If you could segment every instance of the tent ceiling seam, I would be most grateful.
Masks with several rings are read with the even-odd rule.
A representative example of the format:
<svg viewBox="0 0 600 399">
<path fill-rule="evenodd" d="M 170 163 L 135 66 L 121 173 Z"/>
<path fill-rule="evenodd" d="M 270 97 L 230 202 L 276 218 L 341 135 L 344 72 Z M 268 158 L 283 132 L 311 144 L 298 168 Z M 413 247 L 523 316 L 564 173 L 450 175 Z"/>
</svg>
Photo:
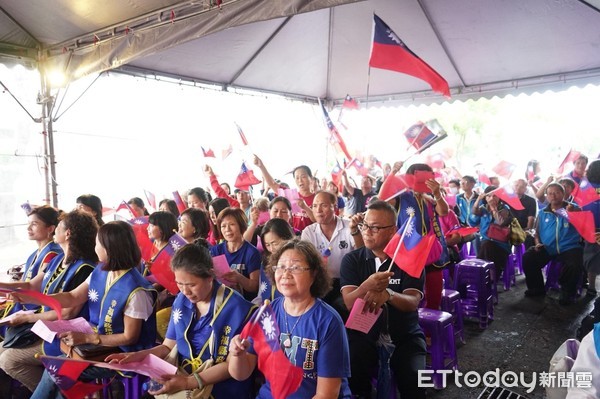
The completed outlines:
<svg viewBox="0 0 600 399">
<path fill-rule="evenodd" d="M 600 13 L 600 9 L 586 0 L 577 0 L 581 3 L 582 3 L 590 8 L 595 11 L 599 13 Z"/>
<path fill-rule="evenodd" d="M 326 99 L 329 99 L 330 92 L 331 76 L 331 65 L 333 41 L 333 29 L 334 19 L 333 15 L 334 9 L 333 7 L 329 9 L 329 27 L 328 38 L 327 53 L 326 70 L 327 68 L 325 87 L 325 95 Z"/>
<path fill-rule="evenodd" d="M 253 62 L 262 52 L 279 33 L 287 23 L 291 20 L 292 16 L 288 16 L 275 30 L 259 48 L 242 67 L 232 78 L 227 85 L 233 85 L 234 83 L 240 76 Z"/>
<path fill-rule="evenodd" d="M 417 1 L 429 24 L 452 66 L 456 73 L 463 87 L 467 86 L 452 56 L 447 47 L 445 42 L 442 38 L 427 9 L 423 3 L 423 0 L 417 0 Z"/>
<path fill-rule="evenodd" d="M 99 41 L 107 41 L 114 40 L 124 35 L 127 35 L 129 30 L 145 30 L 182 20 L 188 19 L 207 12 L 217 10 L 217 7 L 206 6 L 204 2 L 196 4 L 184 1 L 177 4 L 152 11 L 140 16 L 111 25 L 102 28 L 92 32 L 88 32 L 84 34 L 47 47 L 45 48 L 49 52 L 58 51 L 62 52 L 64 48 L 82 48 L 86 46 L 94 45 Z M 243 0 L 231 0 L 222 3 L 220 7 L 224 7 L 230 4 L 239 2 Z M 175 17 L 171 19 L 171 11 L 174 13 Z M 182 15 L 183 11 L 188 12 Z M 168 11 L 168 15 L 164 14 Z"/>
<path fill-rule="evenodd" d="M 6 16 L 9 19 L 22 31 L 34 41 L 35 41 L 37 48 L 42 47 L 41 42 L 34 36 L 25 28 L 8 13 L 1 7 L 0 8 L 0 12 Z"/>
</svg>

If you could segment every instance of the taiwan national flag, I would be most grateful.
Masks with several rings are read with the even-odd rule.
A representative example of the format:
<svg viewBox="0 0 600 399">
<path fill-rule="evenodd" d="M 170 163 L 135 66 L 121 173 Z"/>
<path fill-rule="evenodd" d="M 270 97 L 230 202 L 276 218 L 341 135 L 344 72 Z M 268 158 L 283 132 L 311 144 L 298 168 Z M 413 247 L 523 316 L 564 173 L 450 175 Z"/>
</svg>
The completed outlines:
<svg viewBox="0 0 600 399">
<path fill-rule="evenodd" d="M 336 162 L 336 166 L 332 169 L 331 173 L 332 181 L 338 188 L 341 192 L 342 169 L 339 164 L 339 163 Z"/>
<path fill-rule="evenodd" d="M 39 358 L 53 380 L 64 396 L 68 399 L 81 399 L 103 388 L 103 385 L 94 383 L 87 383 L 77 380 L 81 374 L 91 363 L 75 360 L 64 357 L 55 357 L 40 355 Z"/>
<path fill-rule="evenodd" d="M 184 202 L 179 192 L 178 191 L 174 191 L 172 194 L 175 202 L 180 213 L 187 209 L 187 205 L 186 202 Z"/>
<path fill-rule="evenodd" d="M 347 164 L 346 168 L 348 169 L 351 167 L 355 168 L 356 172 L 361 176 L 367 176 L 369 173 L 369 171 L 359 159 L 355 158 L 354 158 Z"/>
<path fill-rule="evenodd" d="M 239 189 L 246 191 L 248 191 L 250 186 L 255 185 L 262 182 L 256 178 L 252 170 L 247 168 L 244 161 L 242 163 L 240 172 L 237 177 L 234 186 Z"/>
<path fill-rule="evenodd" d="M 384 181 L 382 185 L 378 194 L 379 198 L 385 201 L 388 201 L 404 192 L 409 188 L 404 176 L 405 175 L 398 175 L 390 174 Z"/>
<path fill-rule="evenodd" d="M 262 372 L 269 383 L 273 398 L 278 399 L 284 399 L 297 391 L 301 384 L 303 376 L 303 370 L 299 367 L 291 363 L 282 349 L 280 341 L 280 331 L 277 322 L 276 317 L 270 304 L 266 303 L 257 312 L 246 325 L 241 333 L 241 337 L 245 338 L 250 336 L 253 340 L 253 347 L 258 359 L 258 368 Z M 286 338 L 291 341 L 291 336 Z"/>
<path fill-rule="evenodd" d="M 586 241 L 592 243 L 596 243 L 595 236 L 595 226 L 594 217 L 591 211 L 586 211 L 570 212 L 563 208 L 555 210 L 555 213 L 568 220 L 568 221 Z"/>
<path fill-rule="evenodd" d="M 432 141 L 437 137 L 426 125 L 424 122 L 419 121 L 419 122 L 411 126 L 404 134 L 405 137 L 409 143 L 409 145 L 415 148 L 418 152 L 422 151 L 427 148 Z"/>
<path fill-rule="evenodd" d="M 150 268 L 151 273 L 155 277 L 159 284 L 166 288 L 171 294 L 175 295 L 180 291 L 175 281 L 175 276 L 170 266 L 170 262 L 176 251 L 187 243 L 181 236 L 176 233 L 169 238 L 168 244 L 157 254 Z"/>
<path fill-rule="evenodd" d="M 248 146 L 248 142 L 244 133 L 240 126 L 236 123 L 235 124 L 237 129 L 240 136 L 240 138 L 244 146 Z"/>
<path fill-rule="evenodd" d="M 557 170 L 558 175 L 562 175 L 564 171 L 566 166 L 570 164 L 575 162 L 579 157 L 580 156 L 580 152 L 570 149 L 568 153 L 561 163 Z"/>
<path fill-rule="evenodd" d="M 427 82 L 431 87 L 433 91 L 440 93 L 449 98 L 450 92 L 447 81 L 430 66 L 409 49 L 405 44 L 391 29 L 387 24 L 376 15 L 374 15 L 374 26 L 373 41 L 369 65 L 371 67 L 395 71 L 413 76 Z"/>
<path fill-rule="evenodd" d="M 215 158 L 215 155 L 213 150 L 209 148 L 208 150 L 205 150 L 204 147 L 201 146 L 201 148 L 204 158 L 210 158 L 208 157 Z"/>
<path fill-rule="evenodd" d="M 516 167 L 517 166 L 509 162 L 502 160 L 495 166 L 491 169 L 499 176 L 501 176 L 507 179 L 510 179 Z"/>
<path fill-rule="evenodd" d="M 423 270 L 430 251 L 436 239 L 436 235 L 432 233 L 422 236 L 415 228 L 415 219 L 412 217 L 405 221 L 397 232 L 386 246 L 384 251 L 398 267 L 413 277 L 418 278 L 421 276 Z"/>
<path fill-rule="evenodd" d="M 500 187 L 494 190 L 489 192 L 488 194 L 492 194 L 497 196 L 501 200 L 510 206 L 513 210 L 523 210 L 524 208 L 518 196 L 511 187 L 507 186 L 503 186 L 505 187 Z"/>
<path fill-rule="evenodd" d="M 146 190 L 144 190 L 144 192 L 149 204 L 154 210 L 158 210 L 157 204 L 156 203 L 156 199 L 155 195 L 151 192 Z"/>
<path fill-rule="evenodd" d="M 119 212 L 121 210 L 128 210 L 132 217 L 133 217 L 136 215 L 128 203 L 123 200 L 118 206 L 115 210 L 115 213 Z"/>
<path fill-rule="evenodd" d="M 338 130 L 333 123 L 329 116 L 328 112 L 327 112 L 323 103 L 319 101 L 323 114 L 325 121 L 330 133 L 330 141 L 333 146 L 341 151 L 348 160 L 353 158 L 350 153 L 345 143 Z"/>
<path fill-rule="evenodd" d="M 359 109 L 358 101 L 349 95 L 347 95 L 344 100 L 343 105 L 342 103 L 342 108 L 355 109 Z"/>
<path fill-rule="evenodd" d="M 139 247 L 141 252 L 141 256 L 144 261 L 150 260 L 152 256 L 153 245 L 148 235 L 148 216 L 142 216 L 131 220 L 130 223 L 132 226 L 138 247 Z"/>
<path fill-rule="evenodd" d="M 595 201 L 600 200 L 600 195 L 597 189 L 593 187 L 591 183 L 584 177 L 578 185 L 575 181 L 575 188 L 572 193 L 574 202 L 576 202 L 581 208 Z"/>
</svg>

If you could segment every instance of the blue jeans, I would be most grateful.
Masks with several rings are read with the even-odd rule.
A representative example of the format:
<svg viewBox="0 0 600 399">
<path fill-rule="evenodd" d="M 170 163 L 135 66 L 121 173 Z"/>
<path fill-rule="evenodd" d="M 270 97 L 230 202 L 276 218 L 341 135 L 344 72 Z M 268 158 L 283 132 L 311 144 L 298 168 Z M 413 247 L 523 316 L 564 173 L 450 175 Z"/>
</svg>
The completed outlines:
<svg viewBox="0 0 600 399">
<path fill-rule="evenodd" d="M 36 389 L 32 394 L 31 399 L 64 399 L 64 397 L 47 370 L 44 370 L 42 377 Z M 84 382 L 89 382 L 97 379 L 112 378 L 116 373 L 115 371 L 108 369 L 96 367 L 89 367 L 83 371 L 77 380 Z"/>
</svg>

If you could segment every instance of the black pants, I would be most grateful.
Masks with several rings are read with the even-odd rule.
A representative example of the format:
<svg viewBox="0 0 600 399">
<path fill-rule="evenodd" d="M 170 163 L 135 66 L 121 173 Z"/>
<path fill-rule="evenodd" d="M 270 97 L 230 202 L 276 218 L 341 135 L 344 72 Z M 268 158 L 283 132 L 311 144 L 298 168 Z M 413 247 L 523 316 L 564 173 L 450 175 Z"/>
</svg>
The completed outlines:
<svg viewBox="0 0 600 399">
<path fill-rule="evenodd" d="M 496 272 L 496 280 L 500 277 L 506 266 L 508 259 L 509 253 L 503 248 L 501 246 L 490 240 L 482 240 L 477 256 L 478 259 L 486 260 L 494 263 L 495 268 Z"/>
<path fill-rule="evenodd" d="M 425 370 L 426 347 L 423 333 L 413 335 L 399 342 L 395 343 L 396 347 L 390 361 L 393 376 L 400 394 L 400 399 L 425 399 L 425 388 L 418 388 L 418 370 Z M 378 349 L 374 340 L 368 335 L 349 329 L 348 334 L 350 351 L 351 373 L 349 383 L 352 394 L 358 396 L 370 397 L 372 387 L 371 378 L 376 372 L 378 365 Z"/>
<path fill-rule="evenodd" d="M 527 288 L 535 292 L 541 292 L 545 291 L 544 280 L 541 269 L 551 260 L 556 260 L 562 263 L 562 266 L 559 278 L 559 283 L 563 292 L 567 295 L 571 296 L 575 294 L 577 285 L 583 271 L 583 249 L 579 247 L 568 250 L 557 255 L 551 256 L 544 247 L 537 250 L 531 248 L 527 250 L 523 256 L 523 266 L 526 279 Z"/>
</svg>

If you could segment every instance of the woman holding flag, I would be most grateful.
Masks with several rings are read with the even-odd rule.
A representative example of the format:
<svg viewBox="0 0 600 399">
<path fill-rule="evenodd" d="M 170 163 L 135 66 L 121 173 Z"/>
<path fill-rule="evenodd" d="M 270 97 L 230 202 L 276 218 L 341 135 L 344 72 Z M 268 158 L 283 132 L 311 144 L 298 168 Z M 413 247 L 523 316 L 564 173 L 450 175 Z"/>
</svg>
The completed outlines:
<svg viewBox="0 0 600 399">
<path fill-rule="evenodd" d="M 0 283 L 0 288 L 13 289 L 22 289 L 42 292 L 44 294 L 52 294 L 62 292 L 68 292 L 75 289 L 82 284 L 94 269 L 98 258 L 94 250 L 95 237 L 99 227 L 91 213 L 77 210 L 60 215 L 58 225 L 55 231 L 54 241 L 61 247 L 62 253 L 58 255 L 30 281 L 6 283 Z M 31 391 L 35 390 L 42 376 L 43 368 L 41 362 L 33 356 L 39 352 L 54 355 L 61 355 L 60 342 L 57 338 L 53 343 L 44 342 L 42 346 L 37 336 L 30 332 L 32 324 L 39 320 L 53 321 L 58 319 L 56 312 L 45 305 L 42 310 L 32 314 L 25 314 L 19 315 L 11 321 L 4 343 L 4 347 L 0 349 L 0 367 L 9 375 L 23 384 Z M 79 316 L 87 316 L 87 308 L 82 304 L 75 304 L 69 303 L 67 308 L 62 309 L 62 318 L 69 319 Z M 29 335 L 34 341 L 26 342 Z M 25 301 L 23 303 L 38 303 Z"/>
<path fill-rule="evenodd" d="M 156 338 L 156 323 L 155 314 L 156 292 L 136 268 L 141 259 L 141 252 L 137 245 L 132 228 L 126 221 L 113 221 L 102 226 L 98 231 L 95 250 L 101 263 L 80 285 L 71 291 L 54 294 L 52 298 L 59 302 L 61 306 L 86 305 L 90 310 L 87 318 L 95 333 L 86 333 L 71 331 L 58 334 L 58 338 L 68 347 L 89 344 L 115 348 L 121 351 L 139 350 L 153 346 Z M 61 398 L 58 387 L 47 369 L 32 396 L 33 399 L 52 398 Z M 79 376 L 78 380 L 85 381 L 114 376 L 115 372 L 103 368 L 89 367 Z"/>
<path fill-rule="evenodd" d="M 495 186 L 488 186 L 478 197 L 473 205 L 472 212 L 470 216 L 469 223 L 473 226 L 480 226 L 481 243 L 477 253 L 477 258 L 490 261 L 494 263 L 494 269 L 496 273 L 495 280 L 498 281 L 507 264 L 509 254 L 511 250 L 511 245 L 508 240 L 508 235 L 505 237 L 495 233 L 502 228 L 507 232 L 513 217 L 509 208 L 495 195 L 490 193 L 498 188 Z M 482 203 L 485 197 L 486 202 Z"/>
<path fill-rule="evenodd" d="M 117 363 L 125 363 L 141 361 L 149 354 L 164 358 L 180 366 L 181 374 L 166 377 L 158 382 L 163 385 L 159 390 L 148 392 L 153 395 L 173 394 L 179 392 L 187 394 L 200 389 L 206 398 L 210 396 L 216 399 L 243 398 L 250 398 L 252 383 L 251 379 L 239 382 L 231 379 L 228 370 L 228 355 L 229 339 L 241 331 L 251 312 L 253 306 L 232 289 L 217 282 L 214 273 L 212 258 L 207 248 L 199 244 L 187 244 L 177 251 L 171 262 L 171 266 L 180 291 L 175 300 L 165 339 L 162 344 L 142 351 L 110 355 L 106 360 Z"/>
<path fill-rule="evenodd" d="M 441 185 L 435 180 L 432 168 L 426 164 L 419 163 L 411 165 L 407 170 L 406 179 L 410 190 L 399 195 L 399 206 L 397 224 L 398 229 L 413 215 L 415 232 L 424 237 L 434 233 L 435 237 L 425 264 L 426 277 L 425 290 L 425 307 L 436 310 L 440 309 L 443 285 L 442 268 L 449 263 L 447 244 L 441 226 L 439 218 L 447 215 L 449 210 L 447 202 L 441 192 Z"/>
<path fill-rule="evenodd" d="M 271 264 L 267 271 L 268 276 L 276 285 L 282 296 L 274 300 L 271 305 L 263 306 L 243 332 L 232 339 L 230 347 L 229 371 L 234 379 L 243 380 L 251 375 L 258 361 L 259 367 L 268 381 L 260 388 L 257 398 L 331 398 L 351 398 L 347 379 L 350 374 L 350 363 L 347 336 L 342 320 L 336 311 L 320 299 L 331 289 L 331 280 L 323 265 L 321 254 L 310 242 L 291 239 L 274 253 Z M 247 338 L 249 333 L 252 339 L 252 345 Z"/>
</svg>

